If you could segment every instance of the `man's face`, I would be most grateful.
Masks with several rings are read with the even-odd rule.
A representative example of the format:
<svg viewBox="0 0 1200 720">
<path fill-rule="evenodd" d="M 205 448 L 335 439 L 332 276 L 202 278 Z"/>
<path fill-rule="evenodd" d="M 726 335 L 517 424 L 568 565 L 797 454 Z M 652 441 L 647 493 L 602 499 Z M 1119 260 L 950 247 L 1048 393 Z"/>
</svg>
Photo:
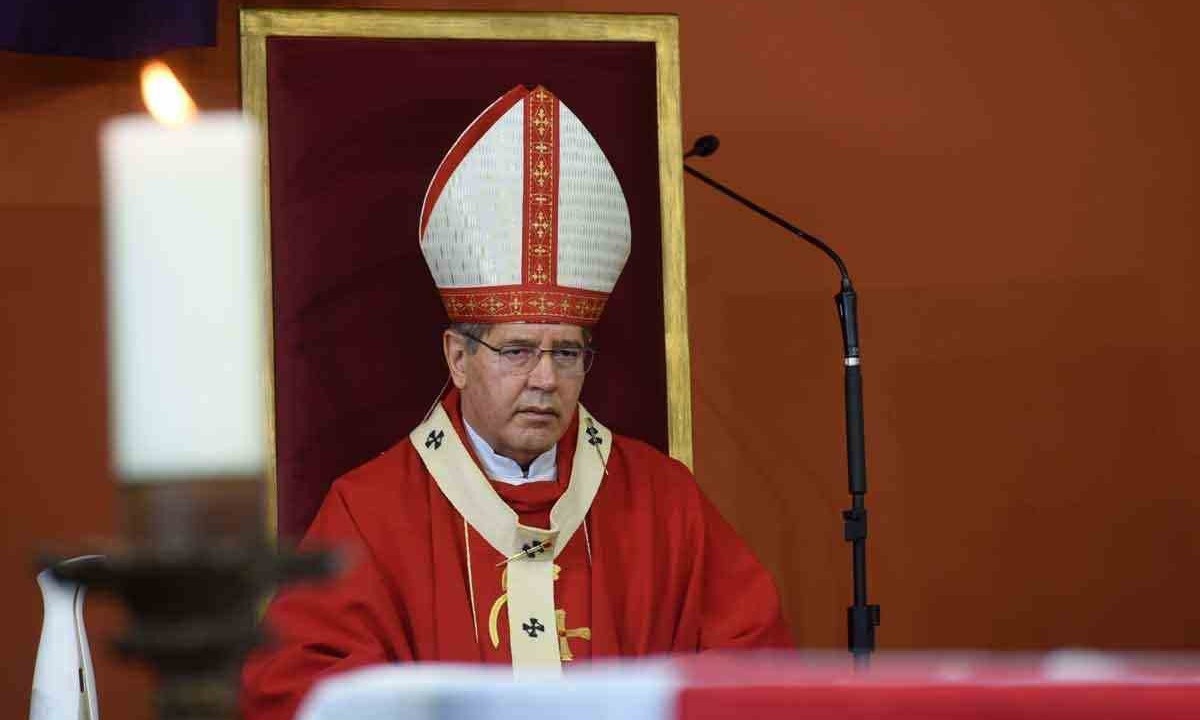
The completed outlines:
<svg viewBox="0 0 1200 720">
<path fill-rule="evenodd" d="M 524 466 L 558 442 L 574 414 L 585 375 L 568 373 L 556 368 L 549 354 L 542 354 L 529 373 L 514 373 L 506 368 L 496 352 L 480 345 L 471 353 L 467 351 L 465 340 L 448 330 L 444 337 L 444 350 L 453 381 L 460 390 L 463 416 L 498 454 L 508 457 Z M 584 347 L 584 335 L 579 325 L 506 323 L 491 326 L 481 339 L 496 348 L 519 346 L 544 349 Z"/>
</svg>

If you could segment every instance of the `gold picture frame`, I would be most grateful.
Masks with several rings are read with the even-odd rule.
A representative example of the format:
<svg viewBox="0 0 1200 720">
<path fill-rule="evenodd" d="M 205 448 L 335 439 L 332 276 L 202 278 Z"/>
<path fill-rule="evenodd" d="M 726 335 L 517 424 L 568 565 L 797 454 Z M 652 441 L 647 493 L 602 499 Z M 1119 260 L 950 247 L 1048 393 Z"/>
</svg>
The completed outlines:
<svg viewBox="0 0 1200 720">
<path fill-rule="evenodd" d="M 257 120 L 262 133 L 265 254 L 269 288 L 271 268 L 270 167 L 268 113 L 268 38 L 295 37 L 421 40 L 608 41 L 653 43 L 657 94 L 657 137 L 662 249 L 662 296 L 666 368 L 667 434 L 670 455 L 691 467 L 693 458 L 690 363 L 687 318 L 686 256 L 684 225 L 678 31 L 678 19 L 674 15 L 480 12 L 422 12 L 375 10 L 242 9 L 240 13 L 242 102 L 244 111 Z M 277 491 L 276 483 L 274 346 L 268 348 L 271 372 L 268 382 L 270 460 L 267 480 L 268 524 L 273 538 L 276 534 Z M 275 317 L 270 289 L 265 303 L 270 317 Z"/>
</svg>

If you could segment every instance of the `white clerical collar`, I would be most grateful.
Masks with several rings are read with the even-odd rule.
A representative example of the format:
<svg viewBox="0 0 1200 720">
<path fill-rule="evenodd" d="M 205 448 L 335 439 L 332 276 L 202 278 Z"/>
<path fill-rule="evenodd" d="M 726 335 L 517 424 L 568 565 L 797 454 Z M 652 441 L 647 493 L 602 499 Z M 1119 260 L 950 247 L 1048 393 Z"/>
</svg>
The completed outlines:
<svg viewBox="0 0 1200 720">
<path fill-rule="evenodd" d="M 482 465 L 483 472 L 490 479 L 513 485 L 544 481 L 553 481 L 557 478 L 556 455 L 557 445 L 555 445 L 532 461 L 527 472 L 523 471 L 517 462 L 494 452 L 490 445 L 482 438 L 464 418 L 463 422 L 476 455 Z"/>
</svg>

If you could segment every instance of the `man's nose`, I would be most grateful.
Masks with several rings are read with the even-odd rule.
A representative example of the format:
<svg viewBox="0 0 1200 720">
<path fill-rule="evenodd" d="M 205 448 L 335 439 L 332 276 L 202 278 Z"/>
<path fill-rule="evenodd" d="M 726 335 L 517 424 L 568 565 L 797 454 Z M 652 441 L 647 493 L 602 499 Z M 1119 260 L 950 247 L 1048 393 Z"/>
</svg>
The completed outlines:
<svg viewBox="0 0 1200 720">
<path fill-rule="evenodd" d="M 532 387 L 544 390 L 552 390 L 556 387 L 558 378 L 556 369 L 553 363 L 551 353 L 543 352 L 539 357 L 534 367 L 529 375 L 528 384 Z"/>
</svg>

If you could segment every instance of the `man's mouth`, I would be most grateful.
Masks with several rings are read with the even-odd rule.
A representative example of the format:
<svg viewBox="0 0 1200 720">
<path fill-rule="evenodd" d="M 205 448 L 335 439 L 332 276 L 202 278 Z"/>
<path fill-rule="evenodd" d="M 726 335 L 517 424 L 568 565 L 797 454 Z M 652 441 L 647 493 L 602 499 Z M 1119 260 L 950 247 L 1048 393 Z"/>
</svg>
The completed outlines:
<svg viewBox="0 0 1200 720">
<path fill-rule="evenodd" d="M 558 413 L 553 408 L 531 407 L 524 407 L 517 410 L 517 414 L 525 414 L 548 418 L 553 417 L 557 417 Z"/>
</svg>

